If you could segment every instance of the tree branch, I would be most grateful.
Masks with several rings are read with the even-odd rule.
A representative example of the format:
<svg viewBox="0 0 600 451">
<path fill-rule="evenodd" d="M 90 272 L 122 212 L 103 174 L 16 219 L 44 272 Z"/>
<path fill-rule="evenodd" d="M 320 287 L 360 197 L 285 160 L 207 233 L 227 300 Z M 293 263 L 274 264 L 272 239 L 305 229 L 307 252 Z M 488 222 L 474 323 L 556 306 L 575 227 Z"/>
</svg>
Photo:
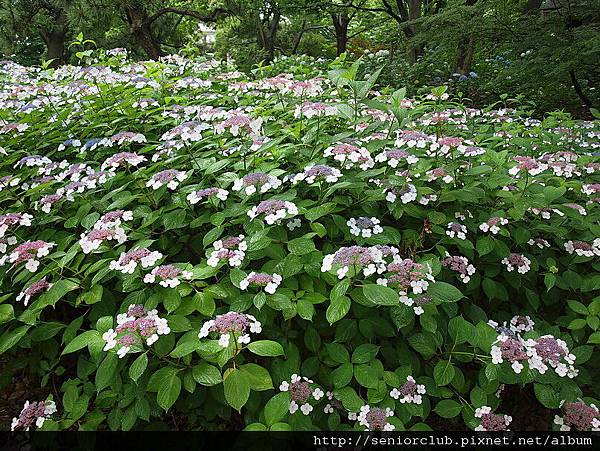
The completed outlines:
<svg viewBox="0 0 600 451">
<path fill-rule="evenodd" d="M 187 16 L 195 18 L 203 22 L 216 22 L 220 17 L 229 16 L 232 14 L 229 10 L 222 8 L 217 8 L 208 15 L 205 15 L 197 11 L 193 10 L 184 9 L 171 7 L 161 9 L 151 16 L 146 20 L 145 25 L 149 25 L 164 15 L 169 13 L 178 14 L 182 16 Z"/>
</svg>

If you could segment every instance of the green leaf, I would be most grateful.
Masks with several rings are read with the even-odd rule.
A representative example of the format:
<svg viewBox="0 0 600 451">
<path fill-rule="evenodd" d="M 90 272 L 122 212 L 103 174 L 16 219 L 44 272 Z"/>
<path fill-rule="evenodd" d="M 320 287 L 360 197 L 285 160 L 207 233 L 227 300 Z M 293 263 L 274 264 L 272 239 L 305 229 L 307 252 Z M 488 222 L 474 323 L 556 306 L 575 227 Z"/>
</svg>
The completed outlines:
<svg viewBox="0 0 600 451">
<path fill-rule="evenodd" d="M 350 310 L 351 302 L 349 298 L 345 296 L 341 296 L 341 297 L 331 300 L 330 304 L 326 312 L 326 318 L 329 323 L 332 324 L 338 321 L 344 317 Z"/>
<path fill-rule="evenodd" d="M 593 344 L 600 344 L 600 332 L 596 332 L 592 334 L 591 334 L 589 338 L 588 339 L 588 343 Z"/>
<path fill-rule="evenodd" d="M 570 309 L 577 313 L 588 316 L 587 315 L 589 314 L 587 307 L 583 304 L 582 303 L 575 300 L 568 300 L 567 303 Z"/>
<path fill-rule="evenodd" d="M 67 344 L 63 351 L 61 355 L 65 355 L 79 350 L 85 347 L 100 341 L 105 342 L 101 337 L 99 332 L 95 330 L 88 330 L 77 336 Z"/>
<path fill-rule="evenodd" d="M 352 360 L 351 358 L 352 363 L 359 364 L 368 363 L 375 357 L 379 350 L 379 346 L 374 345 L 366 343 L 359 346 L 355 349 L 352 355 Z"/>
<path fill-rule="evenodd" d="M 0 324 L 4 324 L 4 323 L 8 322 L 14 318 L 14 309 L 12 305 L 10 304 L 1 304 L 0 307 Z"/>
<path fill-rule="evenodd" d="M 534 383 L 534 392 L 536 397 L 544 407 L 551 409 L 555 409 L 559 408 L 560 400 L 553 388 L 551 386 L 537 383 Z"/>
<path fill-rule="evenodd" d="M 312 252 L 316 250 L 315 246 L 311 238 L 315 233 L 310 233 L 305 236 L 291 240 L 287 244 L 288 249 L 292 255 L 304 255 Z"/>
<path fill-rule="evenodd" d="M 40 296 L 39 300 L 32 304 L 32 308 L 39 311 L 48 306 L 53 306 L 67 293 L 79 287 L 78 283 L 70 279 L 61 279 L 52 285 L 48 290 Z"/>
<path fill-rule="evenodd" d="M 344 363 L 337 368 L 331 372 L 331 379 L 335 388 L 341 388 L 348 385 L 351 381 L 353 376 L 353 365 L 350 363 Z"/>
<path fill-rule="evenodd" d="M 218 384 L 222 382 L 221 374 L 218 368 L 205 362 L 202 362 L 197 365 L 193 367 L 192 372 L 193 379 L 200 384 L 206 386 L 213 386 Z"/>
<path fill-rule="evenodd" d="M 366 364 L 360 365 L 354 365 L 354 376 L 357 382 L 364 387 L 374 389 L 378 387 L 378 379 L 379 381 L 378 372 L 374 368 Z"/>
<path fill-rule="evenodd" d="M 139 379 L 146 369 L 148 364 L 148 360 L 147 353 L 143 353 L 135 359 L 129 368 L 129 375 L 131 379 L 135 382 Z"/>
<path fill-rule="evenodd" d="M 335 398 L 342 402 L 343 406 L 347 411 L 352 412 L 358 413 L 360 409 L 365 403 L 360 396 L 359 397 L 353 387 L 348 386 L 340 389 L 335 390 L 334 393 Z"/>
<path fill-rule="evenodd" d="M 435 282 L 430 284 L 426 293 L 433 298 L 433 299 L 443 303 L 455 302 L 461 299 L 463 296 L 462 292 L 454 286 L 444 282 Z"/>
<path fill-rule="evenodd" d="M 159 386 L 157 396 L 157 404 L 167 412 L 177 400 L 181 391 L 181 381 L 176 372 L 171 372 L 167 377 L 163 379 Z"/>
<path fill-rule="evenodd" d="M 227 373 L 223 382 L 224 392 L 226 401 L 230 406 L 234 408 L 239 412 L 249 399 L 250 391 L 250 385 L 247 376 L 239 369 L 232 369 Z"/>
<path fill-rule="evenodd" d="M 462 409 L 462 405 L 453 400 L 447 399 L 440 401 L 436 406 L 434 410 L 440 417 L 445 418 L 453 418 L 459 415 Z"/>
<path fill-rule="evenodd" d="M 478 238 L 476 244 L 476 249 L 480 256 L 486 255 L 493 251 L 495 246 L 494 239 L 491 237 L 486 235 Z"/>
<path fill-rule="evenodd" d="M 260 340 L 249 343 L 247 347 L 253 353 L 260 356 L 273 357 L 284 355 L 284 351 L 282 345 L 277 342 L 269 340 Z"/>
<path fill-rule="evenodd" d="M 363 293 L 366 298 L 370 301 L 376 305 L 396 306 L 399 305 L 399 296 L 397 292 L 391 288 L 375 284 L 371 284 L 363 286 Z"/>
<path fill-rule="evenodd" d="M 325 348 L 329 356 L 334 362 L 339 363 L 345 363 L 350 361 L 350 357 L 348 351 L 345 346 L 339 343 L 329 343 L 325 344 Z"/>
<path fill-rule="evenodd" d="M 450 383 L 454 377 L 455 373 L 455 369 L 451 362 L 445 360 L 441 360 L 435 365 L 433 373 L 435 382 L 438 386 L 442 386 L 446 385 Z"/>
<path fill-rule="evenodd" d="M 572 330 L 578 330 L 584 328 L 587 324 L 586 320 L 581 318 L 577 319 L 575 319 L 571 321 L 567 327 Z"/>
<path fill-rule="evenodd" d="M 271 377 L 267 369 L 257 364 L 253 363 L 249 363 L 238 367 L 248 382 L 251 389 L 255 391 L 262 391 L 272 389 L 273 385 Z"/>
<path fill-rule="evenodd" d="M 201 343 L 196 336 L 192 336 L 190 340 L 180 341 L 175 348 L 169 355 L 175 358 L 180 358 L 190 354 L 200 349 Z"/>
<path fill-rule="evenodd" d="M 99 393 L 103 389 L 109 386 L 114 381 L 117 367 L 119 363 L 119 359 L 116 353 L 108 353 L 104 359 L 99 366 L 96 375 L 95 379 L 96 391 Z"/>
<path fill-rule="evenodd" d="M 546 186 L 543 190 L 543 194 L 546 200 L 549 204 L 564 195 L 566 191 L 566 187 L 560 187 Z"/>
<path fill-rule="evenodd" d="M 330 298 L 333 302 L 333 300 L 337 300 L 341 297 L 345 295 L 350 285 L 350 280 L 348 279 L 344 279 L 340 281 L 332 288 L 332 289 L 330 293 Z"/>
<path fill-rule="evenodd" d="M 448 330 L 450 337 L 454 340 L 454 344 L 461 344 L 465 342 L 470 341 L 472 336 L 474 332 L 474 328 L 472 324 L 467 321 L 461 316 L 457 316 L 450 320 L 448 326 Z"/>
<path fill-rule="evenodd" d="M 289 411 L 290 400 L 291 400 L 289 392 L 283 392 L 274 396 L 269 400 L 265 406 L 264 411 L 265 420 L 268 427 L 274 424 L 279 422 L 285 418 Z"/>
<path fill-rule="evenodd" d="M 418 333 L 409 337 L 408 340 L 409 344 L 418 352 L 428 359 L 435 353 L 436 349 L 436 345 L 433 334 L 429 333 Z"/>
</svg>

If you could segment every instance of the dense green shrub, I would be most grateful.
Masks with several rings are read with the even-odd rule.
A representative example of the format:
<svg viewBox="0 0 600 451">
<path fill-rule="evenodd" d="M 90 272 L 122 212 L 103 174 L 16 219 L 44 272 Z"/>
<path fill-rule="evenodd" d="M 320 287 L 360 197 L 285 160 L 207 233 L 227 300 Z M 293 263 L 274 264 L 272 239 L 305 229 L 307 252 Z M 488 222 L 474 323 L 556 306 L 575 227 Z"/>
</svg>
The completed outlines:
<svg viewBox="0 0 600 451">
<path fill-rule="evenodd" d="M 567 418 L 562 428 L 597 429 L 597 359 L 591 358 L 599 341 L 600 277 L 598 122 L 577 122 L 562 114 L 549 114 L 540 122 L 513 108 L 471 110 L 449 97 L 444 85 L 411 100 L 402 89 L 384 95 L 372 91 L 379 71 L 367 68 L 336 66 L 327 72 L 287 59 L 257 70 L 253 79 L 213 61 L 172 56 L 160 62 L 128 62 L 118 49 L 94 66 L 42 70 L 2 62 L 1 190 L 0 353 L 4 359 L 2 385 L 8 390 L 18 378 L 35 381 L 30 395 L 26 413 L 36 412 L 43 429 L 143 429 L 147 428 L 280 430 L 321 429 L 358 429 L 505 428 L 513 416 L 512 428 L 532 427 L 514 406 L 519 394 L 534 393 L 536 408 L 546 420 L 536 428 L 559 428 L 551 419 L 576 410 L 587 414 L 578 425 Z M 24 415 L 12 426 L 25 428 Z"/>
</svg>

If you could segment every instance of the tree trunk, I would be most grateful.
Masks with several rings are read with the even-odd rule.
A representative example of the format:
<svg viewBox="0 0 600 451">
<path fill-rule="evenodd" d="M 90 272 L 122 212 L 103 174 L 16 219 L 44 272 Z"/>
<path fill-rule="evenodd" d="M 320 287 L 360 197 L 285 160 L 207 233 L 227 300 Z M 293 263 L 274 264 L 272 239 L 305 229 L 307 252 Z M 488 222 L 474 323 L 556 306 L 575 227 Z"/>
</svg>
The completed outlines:
<svg viewBox="0 0 600 451">
<path fill-rule="evenodd" d="M 455 66 L 455 73 L 463 74 L 467 74 L 471 71 L 474 49 L 474 35 L 468 34 L 461 39 L 458 44 Z M 477 0 L 466 0 L 466 6 L 472 6 L 476 4 Z"/>
<path fill-rule="evenodd" d="M 144 51 L 150 59 L 157 60 L 163 53 L 160 44 L 152 32 L 151 26 L 148 19 L 147 11 L 134 5 L 128 5 L 126 8 L 126 13 L 130 27 L 130 31 L 135 41 Z"/>
<path fill-rule="evenodd" d="M 274 9 L 271 20 L 267 22 L 267 27 L 261 34 L 262 41 L 263 47 L 267 54 L 266 59 L 268 63 L 272 62 L 275 56 L 276 36 L 279 26 L 281 15 L 278 9 Z"/>
<path fill-rule="evenodd" d="M 473 36 L 469 36 L 464 39 L 460 41 L 458 47 L 457 52 L 457 56 L 455 66 L 455 73 L 466 74 L 471 73 L 471 67 L 473 59 L 474 47 L 474 40 Z"/>
<path fill-rule="evenodd" d="M 65 11 L 61 9 L 57 9 L 52 11 L 54 19 L 54 26 L 50 29 L 40 29 L 39 33 L 44 41 L 46 46 L 46 60 L 53 60 L 50 65 L 52 67 L 57 67 L 65 63 L 65 40 L 67 32 L 67 21 Z"/>
<path fill-rule="evenodd" d="M 592 102 L 589 98 L 584 92 L 576 76 L 574 69 L 569 69 L 569 73 L 573 86 L 573 87 L 577 94 L 580 99 L 585 106 L 590 109 L 593 108 Z"/>
<path fill-rule="evenodd" d="M 66 32 L 65 28 L 51 31 L 41 30 L 40 33 L 46 45 L 46 60 L 53 60 L 50 65 L 52 67 L 57 67 L 65 63 L 64 47 Z"/>
<path fill-rule="evenodd" d="M 294 41 L 293 46 L 291 52 L 292 56 L 296 54 L 300 44 L 302 38 L 305 32 L 306 20 L 307 19 L 303 19 L 301 26 L 300 32 L 299 32 Z"/>
<path fill-rule="evenodd" d="M 421 8 L 423 0 L 408 0 L 408 18 L 409 22 L 413 21 L 421 17 Z M 419 43 L 419 44 L 412 45 L 409 49 L 409 61 L 412 63 L 416 63 L 418 59 L 423 53 L 424 48 L 423 44 Z M 406 33 L 409 39 L 414 37 L 418 32 L 413 24 L 409 24 L 406 30 Z"/>
<path fill-rule="evenodd" d="M 336 38 L 336 55 L 339 56 L 346 52 L 347 48 L 348 36 L 348 29 L 350 21 L 350 16 L 345 12 L 340 13 L 332 13 L 332 19 L 335 30 Z"/>
<path fill-rule="evenodd" d="M 524 7 L 523 6 L 523 11 L 522 11 L 524 15 L 534 14 L 537 13 L 542 3 L 542 0 L 528 0 Z"/>
</svg>

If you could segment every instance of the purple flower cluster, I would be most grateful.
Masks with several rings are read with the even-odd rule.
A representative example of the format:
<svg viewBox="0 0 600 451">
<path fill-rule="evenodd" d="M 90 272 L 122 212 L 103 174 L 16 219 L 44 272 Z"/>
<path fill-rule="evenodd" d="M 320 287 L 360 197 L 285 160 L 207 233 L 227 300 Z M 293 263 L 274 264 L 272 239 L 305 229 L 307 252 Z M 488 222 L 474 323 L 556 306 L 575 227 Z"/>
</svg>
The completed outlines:
<svg viewBox="0 0 600 451">
<path fill-rule="evenodd" d="M 159 317 L 157 310 L 149 310 L 140 304 L 129 305 L 127 312 L 117 315 L 117 327 L 114 329 L 110 329 L 101 336 L 105 342 L 104 351 L 106 351 L 117 348 L 117 357 L 122 358 L 130 352 L 140 352 L 143 348 L 143 344 L 150 346 L 158 340 L 160 335 L 165 335 L 170 334 L 171 330 L 166 319 Z"/>
<path fill-rule="evenodd" d="M 250 333 L 259 334 L 262 330 L 262 325 L 255 317 L 251 315 L 232 311 L 228 313 L 216 316 L 214 320 L 210 320 L 204 323 L 197 337 L 202 338 L 208 337 L 211 332 L 220 334 L 219 345 L 225 348 L 229 346 L 232 334 L 235 343 L 246 344 L 250 343 Z"/>
<path fill-rule="evenodd" d="M 18 294 L 16 300 L 19 301 L 23 300 L 25 306 L 27 306 L 30 299 L 35 296 L 41 292 L 45 291 L 52 287 L 52 283 L 48 282 L 45 277 L 30 285 L 30 286 Z"/>
<path fill-rule="evenodd" d="M 289 392 L 290 396 L 290 403 L 288 409 L 291 414 L 295 413 L 299 409 L 304 415 L 308 415 L 312 412 L 313 407 L 309 402 L 311 398 L 318 402 L 324 395 L 324 392 L 319 388 L 313 386 L 313 381 L 305 377 L 302 377 L 294 373 L 289 381 L 284 381 L 281 383 L 279 388 L 281 392 Z"/>
<path fill-rule="evenodd" d="M 467 258 L 462 256 L 452 256 L 447 253 L 447 257 L 442 260 L 441 263 L 444 266 L 457 273 L 459 277 L 463 283 L 468 283 L 470 280 L 470 278 L 476 271 L 475 267 L 471 264 Z"/>
<path fill-rule="evenodd" d="M 41 428 L 46 420 L 57 411 L 55 403 L 50 400 L 33 402 L 26 401 L 23 408 L 18 417 L 12 418 L 11 431 L 15 431 L 20 430 L 29 431 L 31 427 L 35 425 L 37 428 Z"/>
<path fill-rule="evenodd" d="M 474 416 L 480 419 L 480 424 L 474 429 L 477 431 L 505 431 L 509 430 L 508 427 L 512 420 L 511 416 L 492 413 L 492 407 L 487 406 L 483 406 L 476 409 Z"/>
</svg>

